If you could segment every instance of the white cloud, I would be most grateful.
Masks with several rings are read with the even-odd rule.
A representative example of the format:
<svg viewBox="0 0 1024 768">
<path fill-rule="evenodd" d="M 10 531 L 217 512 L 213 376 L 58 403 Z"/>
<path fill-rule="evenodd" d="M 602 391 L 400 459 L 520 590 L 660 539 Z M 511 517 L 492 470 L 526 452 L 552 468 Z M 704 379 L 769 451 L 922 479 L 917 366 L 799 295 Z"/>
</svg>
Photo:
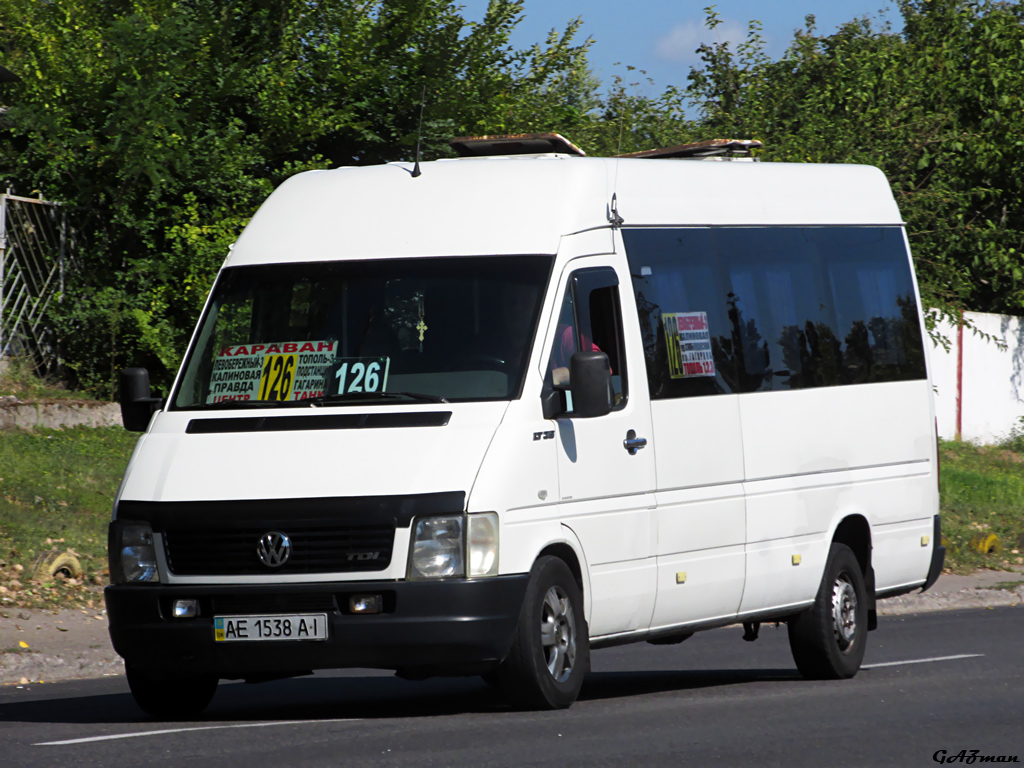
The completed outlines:
<svg viewBox="0 0 1024 768">
<path fill-rule="evenodd" d="M 747 31 L 746 27 L 734 21 L 725 20 L 711 31 L 705 25 L 691 20 L 674 26 L 668 33 L 658 38 L 655 44 L 655 54 L 658 59 L 675 62 L 688 63 L 696 61 L 697 57 L 695 52 L 700 43 L 720 43 L 729 42 L 733 47 L 745 39 Z"/>
</svg>

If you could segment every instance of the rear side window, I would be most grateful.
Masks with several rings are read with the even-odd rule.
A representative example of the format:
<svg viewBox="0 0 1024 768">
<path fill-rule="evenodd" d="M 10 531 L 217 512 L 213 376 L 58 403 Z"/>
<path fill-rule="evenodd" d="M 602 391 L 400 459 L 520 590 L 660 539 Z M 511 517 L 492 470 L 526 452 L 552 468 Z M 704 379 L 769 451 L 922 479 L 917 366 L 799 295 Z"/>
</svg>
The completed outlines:
<svg viewBox="0 0 1024 768">
<path fill-rule="evenodd" d="M 845 236 L 826 238 L 827 230 L 812 230 L 817 236 L 819 250 L 827 250 L 828 256 L 825 262 L 838 327 L 842 330 L 842 352 L 841 383 L 857 383 L 925 378 L 923 339 L 913 285 L 902 231 L 894 228 L 844 229 Z"/>
<path fill-rule="evenodd" d="M 911 272 L 902 231 L 894 227 L 764 227 L 740 228 L 626 229 L 623 233 L 643 335 L 651 398 L 667 398 L 794 389 L 925 378 L 923 343 Z"/>
</svg>

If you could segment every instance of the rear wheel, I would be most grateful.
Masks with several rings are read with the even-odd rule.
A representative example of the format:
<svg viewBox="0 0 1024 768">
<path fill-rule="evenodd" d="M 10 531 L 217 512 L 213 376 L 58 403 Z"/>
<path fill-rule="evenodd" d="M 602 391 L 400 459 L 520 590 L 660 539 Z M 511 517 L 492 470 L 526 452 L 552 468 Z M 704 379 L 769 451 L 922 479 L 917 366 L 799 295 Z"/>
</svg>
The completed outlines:
<svg viewBox="0 0 1024 768">
<path fill-rule="evenodd" d="M 546 709 L 567 708 L 577 699 L 589 662 L 589 642 L 586 623 L 583 616 L 582 595 L 574 577 L 567 565 L 559 558 L 547 556 L 539 559 L 532 570 L 512 647 L 508 656 L 498 669 L 496 676 L 501 688 L 517 703 L 531 708 Z"/>
<path fill-rule="evenodd" d="M 788 633 L 793 656 L 800 673 L 807 679 L 840 679 L 853 677 L 860 667 L 865 652 L 867 633 L 867 597 L 863 575 L 859 564 L 852 550 L 844 544 L 832 543 L 822 582 L 811 609 L 791 619 L 788 623 Z"/>
<path fill-rule="evenodd" d="M 159 677 L 139 670 L 126 662 L 125 666 L 127 680 L 133 697 L 140 708 L 151 716 L 175 719 L 198 715 L 208 706 L 217 688 L 218 678 L 211 676 L 187 677 Z"/>
</svg>

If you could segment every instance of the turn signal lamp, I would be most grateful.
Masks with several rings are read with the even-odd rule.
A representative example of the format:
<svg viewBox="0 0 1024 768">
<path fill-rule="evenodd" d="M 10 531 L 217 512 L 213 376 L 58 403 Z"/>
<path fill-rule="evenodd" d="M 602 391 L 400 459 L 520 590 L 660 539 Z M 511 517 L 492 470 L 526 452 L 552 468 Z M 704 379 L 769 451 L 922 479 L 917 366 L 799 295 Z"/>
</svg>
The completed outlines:
<svg viewBox="0 0 1024 768">
<path fill-rule="evenodd" d="M 499 530 L 497 514 L 492 512 L 474 514 L 468 515 L 468 540 L 467 544 L 468 554 L 468 577 L 474 577 L 496 576 L 498 572 Z"/>
</svg>

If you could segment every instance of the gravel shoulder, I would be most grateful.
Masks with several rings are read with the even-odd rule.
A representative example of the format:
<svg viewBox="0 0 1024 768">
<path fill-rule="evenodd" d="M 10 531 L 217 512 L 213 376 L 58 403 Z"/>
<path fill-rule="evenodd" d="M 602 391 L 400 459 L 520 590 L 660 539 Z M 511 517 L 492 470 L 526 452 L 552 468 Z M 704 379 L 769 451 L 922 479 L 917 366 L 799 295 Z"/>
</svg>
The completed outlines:
<svg viewBox="0 0 1024 768">
<path fill-rule="evenodd" d="M 107 629 L 107 619 L 104 609 L 69 609 L 57 611 L 17 608 L 5 609 L 8 618 L 0 618 L 0 684 L 22 684 L 123 674 L 123 665 L 111 645 Z"/>
<path fill-rule="evenodd" d="M 105 610 L 71 609 L 57 612 L 11 608 L 6 618 L 0 618 L 0 685 L 12 685 L 98 677 L 123 674 L 122 662 L 110 645 Z M 1024 604 L 1024 570 L 1018 571 L 980 571 L 970 575 L 943 575 L 928 593 L 917 592 L 878 602 L 878 612 L 881 616 L 998 606 L 1018 606 Z"/>
</svg>

